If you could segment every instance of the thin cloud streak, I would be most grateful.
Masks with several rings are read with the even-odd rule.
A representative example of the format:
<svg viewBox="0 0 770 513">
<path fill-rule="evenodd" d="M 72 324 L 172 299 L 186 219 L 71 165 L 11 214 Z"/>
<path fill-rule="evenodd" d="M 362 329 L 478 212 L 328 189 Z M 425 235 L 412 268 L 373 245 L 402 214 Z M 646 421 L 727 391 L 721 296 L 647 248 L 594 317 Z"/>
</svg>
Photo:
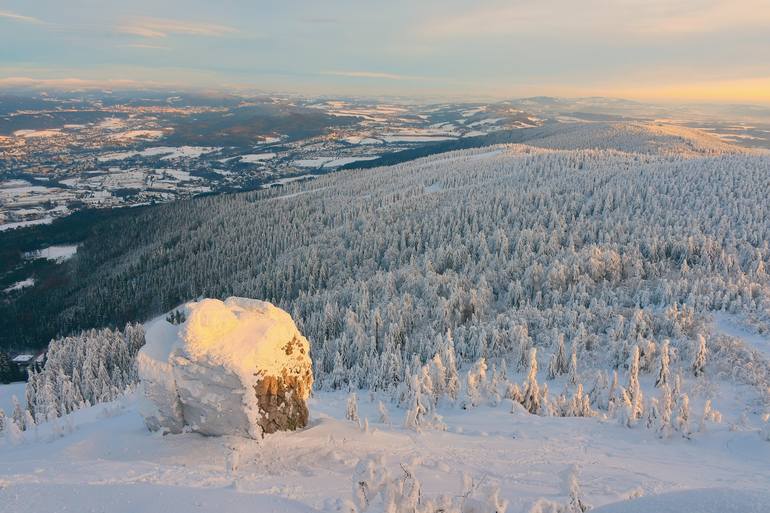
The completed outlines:
<svg viewBox="0 0 770 513">
<path fill-rule="evenodd" d="M 538 3 L 496 3 L 492 6 L 472 8 L 465 12 L 433 17 L 418 24 L 414 29 L 414 34 L 421 38 L 431 40 L 444 40 L 454 38 L 472 38 L 488 36 L 507 36 L 554 31 L 565 32 L 582 32 L 592 34 L 622 34 L 645 38 L 659 35 L 680 36 L 718 32 L 724 30 L 744 28 L 762 28 L 770 24 L 770 4 L 765 0 L 735 0 L 731 2 L 715 2 L 707 0 L 683 0 L 677 3 L 666 0 L 629 0 L 621 2 L 608 2 L 597 0 L 588 0 L 577 2 L 570 0 L 543 0 Z"/>
<path fill-rule="evenodd" d="M 10 20 L 28 23 L 39 24 L 45 24 L 45 22 L 37 18 L 16 13 L 7 11 L 0 11 L 0 18 L 8 19 Z"/>
<path fill-rule="evenodd" d="M 143 49 L 154 50 L 167 50 L 171 49 L 167 46 L 150 44 L 138 43 L 133 43 L 127 44 L 118 45 L 118 47 L 123 48 Z"/>
<path fill-rule="evenodd" d="M 223 37 L 236 34 L 239 32 L 236 28 L 224 25 L 218 24 L 179 20 L 155 18 L 137 18 L 124 23 L 117 27 L 118 32 L 145 38 L 152 39 L 165 38 L 171 35 L 183 35 L 213 37 Z"/>
<path fill-rule="evenodd" d="M 365 71 L 323 71 L 319 74 L 323 75 L 343 77 L 356 78 L 375 79 L 394 80 L 398 81 L 405 80 L 420 80 L 420 77 L 416 77 L 390 73 Z"/>
</svg>

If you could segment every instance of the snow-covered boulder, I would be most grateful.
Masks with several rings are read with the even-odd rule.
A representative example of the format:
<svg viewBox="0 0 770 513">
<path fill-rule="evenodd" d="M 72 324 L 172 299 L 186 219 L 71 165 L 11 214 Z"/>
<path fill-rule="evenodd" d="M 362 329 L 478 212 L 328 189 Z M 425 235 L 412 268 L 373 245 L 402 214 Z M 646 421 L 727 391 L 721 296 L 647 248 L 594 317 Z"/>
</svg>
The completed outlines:
<svg viewBox="0 0 770 513">
<path fill-rule="evenodd" d="M 307 401 L 313 381 L 308 341 L 299 331 L 288 313 L 267 302 L 250 299 L 231 297 L 224 301 L 209 299 L 188 303 L 178 310 L 185 321 L 175 325 L 165 318 L 158 318 L 146 326 L 146 343 L 137 357 L 138 369 L 147 401 L 143 413 L 147 426 L 153 430 L 161 429 L 174 433 L 187 429 L 207 435 L 237 435 L 255 438 L 280 430 L 291 430 L 306 426 L 308 418 Z"/>
</svg>

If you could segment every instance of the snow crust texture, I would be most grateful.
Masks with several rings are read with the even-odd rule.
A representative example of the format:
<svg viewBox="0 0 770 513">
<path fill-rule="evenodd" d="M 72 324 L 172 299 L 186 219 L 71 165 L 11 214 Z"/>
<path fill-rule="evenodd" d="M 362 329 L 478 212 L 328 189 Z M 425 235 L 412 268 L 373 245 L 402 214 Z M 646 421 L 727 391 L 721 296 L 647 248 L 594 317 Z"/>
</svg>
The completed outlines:
<svg viewBox="0 0 770 513">
<path fill-rule="evenodd" d="M 172 324 L 172 317 L 157 318 L 149 324 L 146 335 L 147 343 L 136 359 L 147 403 L 142 412 L 149 429 L 178 433 L 187 429 L 207 435 L 234 435 L 255 438 L 280 430 L 291 430 L 306 426 L 308 417 L 307 402 L 313 381 L 308 341 L 298 330 L 289 314 L 269 303 L 257 300 L 231 297 L 224 301 L 209 299 L 188 303 L 179 309 L 184 322 Z"/>
</svg>

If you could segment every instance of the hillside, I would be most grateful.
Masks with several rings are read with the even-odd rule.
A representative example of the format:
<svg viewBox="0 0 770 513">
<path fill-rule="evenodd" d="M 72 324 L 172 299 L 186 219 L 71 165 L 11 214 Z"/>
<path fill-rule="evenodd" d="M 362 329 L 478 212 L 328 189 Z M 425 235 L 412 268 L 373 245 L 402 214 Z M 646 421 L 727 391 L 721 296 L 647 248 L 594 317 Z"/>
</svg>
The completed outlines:
<svg viewBox="0 0 770 513">
<path fill-rule="evenodd" d="M 617 150 L 627 152 L 680 157 L 693 157 L 714 156 L 730 154 L 751 154 L 756 152 L 727 143 L 704 131 L 677 125 L 647 122 L 600 122 L 590 123 L 548 125 L 531 130 L 526 139 L 526 144 L 546 148 L 570 150 L 585 149 Z"/>
<path fill-rule="evenodd" d="M 282 511 L 402 512 L 577 513 L 586 503 L 613 511 L 678 511 L 709 498 L 713 513 L 743 513 L 768 509 L 766 463 L 770 455 L 770 208 L 770 157 L 721 146 L 700 133 L 639 125 L 593 124 L 542 130 L 527 143 L 446 153 L 386 168 L 345 171 L 276 189 L 176 202 L 105 220 L 62 266 L 59 285 L 27 289 L 1 311 L 4 341 L 156 317 L 167 323 L 183 322 L 175 308 L 192 298 L 236 296 L 267 299 L 289 312 L 310 346 L 315 381 L 308 428 L 255 442 L 235 437 L 206 438 L 193 433 L 152 435 L 142 426 L 131 356 L 143 334 L 140 327 L 90 332 L 55 342 L 44 371 L 35 375 L 27 394 L 31 418 L 6 411 L 28 430 L 7 430 L 0 444 L 0 500 L 17 512 L 103 505 L 153 510 L 177 503 L 203 511 L 260 509 Z M 13 321 L 33 311 L 34 325 Z"/>
<path fill-rule="evenodd" d="M 693 296 L 707 309 L 719 309 L 736 301 L 767 321 L 767 279 L 753 272 L 767 262 L 767 220 L 768 158 L 735 152 L 712 158 L 661 157 L 649 154 L 645 138 L 632 145 L 642 153 L 589 150 L 549 150 L 517 145 L 444 154 L 388 168 L 349 171 L 269 191 L 204 198 L 158 207 L 98 223 L 74 259 L 64 264 L 59 282 L 25 290 L 14 302 L 3 306 L 3 342 L 39 343 L 58 333 L 146 318 L 199 295 L 262 297 L 298 314 L 315 338 L 337 339 L 347 307 L 373 335 L 372 308 L 378 306 L 386 329 L 403 322 L 395 315 L 407 294 L 414 305 L 415 320 L 407 322 L 405 336 L 415 329 L 444 333 L 448 328 L 480 326 L 515 307 L 514 320 L 568 306 L 581 292 L 608 305 L 617 302 L 627 308 L 629 302 L 611 296 L 633 286 L 632 303 L 641 307 L 682 302 Z M 557 137 L 574 146 L 598 129 L 593 124 Z M 686 280 L 681 268 L 684 260 L 701 281 Z M 607 325 L 585 325 L 590 333 L 606 333 Z M 596 260 L 616 269 L 587 269 Z M 321 327 L 321 315 L 333 317 L 329 329 Z M 543 288 L 548 275 L 558 287 Z M 369 303 L 356 304 L 363 290 Z M 754 288 L 750 301 L 740 291 Z M 540 140 L 555 143 L 556 134 Z M 613 313 L 628 315 L 612 306 Z"/>
</svg>

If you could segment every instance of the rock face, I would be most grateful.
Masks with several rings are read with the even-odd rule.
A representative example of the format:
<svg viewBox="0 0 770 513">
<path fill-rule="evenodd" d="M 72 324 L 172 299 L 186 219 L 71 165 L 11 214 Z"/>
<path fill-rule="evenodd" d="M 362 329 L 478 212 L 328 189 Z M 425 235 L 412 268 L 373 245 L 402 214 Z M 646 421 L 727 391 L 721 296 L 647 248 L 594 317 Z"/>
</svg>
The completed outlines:
<svg viewBox="0 0 770 513">
<path fill-rule="evenodd" d="M 256 438 L 280 430 L 292 430 L 306 426 L 308 419 L 307 401 L 313 381 L 308 342 L 297 329 L 289 314 L 267 302 L 232 297 L 224 301 L 209 299 L 186 304 L 179 311 L 183 314 L 151 321 L 146 328 L 146 344 L 137 357 L 139 372 L 147 402 L 142 411 L 149 429 L 177 433 L 187 429 L 207 435 L 235 435 Z M 187 319 L 179 324 L 172 324 L 169 319 L 176 321 Z"/>
</svg>

